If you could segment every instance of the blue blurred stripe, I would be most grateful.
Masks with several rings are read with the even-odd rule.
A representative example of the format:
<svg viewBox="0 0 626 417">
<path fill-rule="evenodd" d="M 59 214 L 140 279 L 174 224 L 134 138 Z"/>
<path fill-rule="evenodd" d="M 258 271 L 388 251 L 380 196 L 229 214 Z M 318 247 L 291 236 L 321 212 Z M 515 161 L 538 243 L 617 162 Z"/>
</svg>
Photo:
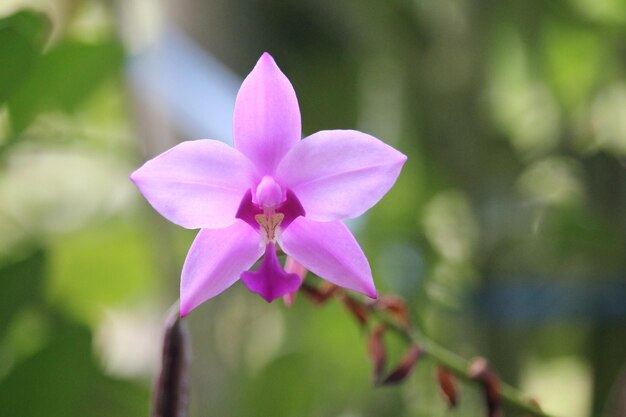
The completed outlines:
<svg viewBox="0 0 626 417">
<path fill-rule="evenodd" d="M 561 320 L 571 321 L 576 320 L 611 319 L 626 317 L 626 281 L 617 279 L 600 282 L 596 279 L 586 283 L 581 282 L 543 281 L 525 280 L 491 283 L 480 289 L 474 294 L 473 303 L 478 313 L 491 320 L 498 321 L 520 321 L 532 324 L 537 324 L 548 321 Z"/>
</svg>

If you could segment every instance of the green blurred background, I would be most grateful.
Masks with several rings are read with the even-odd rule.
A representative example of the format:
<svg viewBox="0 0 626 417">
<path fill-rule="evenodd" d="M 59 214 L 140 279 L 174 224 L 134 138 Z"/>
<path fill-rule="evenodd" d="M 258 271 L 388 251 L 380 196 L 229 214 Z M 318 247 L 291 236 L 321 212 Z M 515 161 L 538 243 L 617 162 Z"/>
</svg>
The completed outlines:
<svg viewBox="0 0 626 417">
<path fill-rule="evenodd" d="M 563 417 L 626 416 L 626 3 L 622 0 L 202 0 L 54 1 L 1 0 L 0 15 L 0 417 L 145 416 L 149 411 L 150 388 L 158 366 L 162 323 L 167 309 L 177 298 L 180 268 L 195 232 L 178 228 L 155 215 L 126 178 L 140 163 L 181 141 L 200 137 L 227 138 L 235 89 L 264 50 L 271 53 L 293 84 L 300 100 L 305 135 L 322 129 L 355 128 L 377 136 L 410 156 L 394 189 L 354 227 L 369 260 L 380 293 L 397 293 L 409 301 L 413 318 L 423 332 L 465 357 L 488 356 L 503 379 L 538 399 L 545 409 Z M 475 387 L 461 384 L 461 407 L 450 412 L 440 398 L 431 361 L 424 359 L 406 383 L 390 388 L 373 388 L 364 335 L 337 303 L 314 308 L 301 296 L 290 310 L 279 301 L 269 305 L 239 284 L 193 312 L 188 318 L 193 342 L 191 416 L 483 416 L 481 397 Z"/>
</svg>

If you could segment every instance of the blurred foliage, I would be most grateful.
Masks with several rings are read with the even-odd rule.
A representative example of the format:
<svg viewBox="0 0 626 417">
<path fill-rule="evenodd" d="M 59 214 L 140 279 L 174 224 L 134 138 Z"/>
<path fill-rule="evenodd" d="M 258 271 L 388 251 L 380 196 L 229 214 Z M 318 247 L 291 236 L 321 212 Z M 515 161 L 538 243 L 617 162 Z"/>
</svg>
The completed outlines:
<svg viewBox="0 0 626 417">
<path fill-rule="evenodd" d="M 47 22 L 44 15 L 27 12 L 20 12 L 0 20 L 0 59 L 5 63 L 0 70 L 0 104 L 4 102 L 21 83 L 28 79 L 36 61 L 40 55 L 45 38 L 43 34 Z"/>
<path fill-rule="evenodd" d="M 6 265 L 0 270 L 2 278 L 3 290 L 1 295 L 2 299 L 0 306 L 3 320 L 0 324 L 0 337 L 4 335 L 13 318 L 25 305 L 29 305 L 33 303 L 40 303 L 42 299 L 42 295 L 44 272 L 44 256 L 42 250 L 37 250 L 30 257 L 24 260 Z"/>
<path fill-rule="evenodd" d="M 75 110 L 82 102 L 104 79 L 109 77 L 111 73 L 119 68 L 122 62 L 122 49 L 118 41 L 113 40 L 92 44 L 69 40 L 54 47 L 43 55 L 35 64 L 30 77 L 18 87 L 9 100 L 8 104 L 12 125 L 16 132 L 23 131 L 39 112 L 57 109 L 68 111 Z"/>
<path fill-rule="evenodd" d="M 0 201 L 0 229 L 3 233 L 0 250 L 0 414 L 17 416 L 144 415 L 148 409 L 148 388 L 145 384 L 106 375 L 100 360 L 94 356 L 93 341 L 103 306 L 107 303 L 121 302 L 123 296 L 133 296 L 126 282 L 146 287 L 136 278 L 152 275 L 141 268 L 128 269 L 127 265 L 116 267 L 114 261 L 124 262 L 124 258 L 111 253 L 110 247 L 119 247 L 118 254 L 142 256 L 142 248 L 134 251 L 132 233 L 125 233 L 122 228 L 107 228 L 105 233 L 93 231 L 88 239 L 95 239 L 96 243 L 83 246 L 67 232 L 87 225 L 89 205 L 72 201 L 84 181 L 93 188 L 93 173 L 75 170 L 94 168 L 94 160 L 76 154 L 76 148 L 67 144 L 67 138 L 51 135 L 49 129 L 37 134 L 37 125 L 48 112 L 75 114 L 104 81 L 118 76 L 123 56 L 121 43 L 113 38 L 90 43 L 69 37 L 51 40 L 52 20 L 43 12 L 19 11 L 0 19 L 0 107 L 5 117 L 0 134 Z M 93 299 L 95 281 L 102 283 L 101 300 Z M 109 255 L 98 263 L 96 254 Z M 114 286 L 111 277 L 125 281 Z M 80 290 L 80 282 L 89 286 L 90 290 Z M 97 250 L 98 242 L 111 242 Z M 96 201 L 83 192 L 81 197 Z M 124 248 L 119 246 L 118 239 L 126 243 Z"/>
<path fill-rule="evenodd" d="M 171 2 L 56 0 L 47 8 L 27 0 L 0 3 L 0 393 L 0 416 L 147 415 L 150 383 L 159 352 L 160 323 L 168 304 L 176 300 L 180 267 L 194 234 L 160 220 L 133 190 L 126 176 L 145 158 L 183 139 L 165 104 L 127 88 L 122 72 L 124 61 L 143 51 L 125 47 L 114 31 L 145 41 L 168 25 L 176 24 L 243 77 L 264 49 L 270 51 L 293 84 L 300 100 L 304 133 L 336 128 L 356 128 L 378 136 L 410 156 L 394 189 L 358 224 L 357 236 L 370 260 L 379 291 L 405 296 L 420 330 L 466 356 L 487 355 L 505 380 L 536 396 L 548 410 L 567 417 L 615 416 L 626 371 L 625 261 L 626 214 L 626 3 L 621 0 L 359 0 L 181 1 Z M 267 304 L 238 285 L 195 311 L 189 318 L 194 346 L 192 416 L 479 416 L 483 407 L 475 387 L 461 386 L 461 408 L 448 411 L 437 393 L 433 364 L 426 358 L 405 385 L 373 389 L 363 334 L 338 304 L 312 308 L 300 296 L 292 309 Z M 390 338 L 392 359 L 401 355 L 401 343 Z"/>
<path fill-rule="evenodd" d="M 92 354 L 92 335 L 89 329 L 58 313 L 44 301 L 42 290 L 45 274 L 45 256 L 43 250 L 37 250 L 24 259 L 3 265 L 0 271 L 3 287 L 2 295 L 3 325 L 0 336 L 3 343 L 1 351 L 0 409 L 5 415 L 38 416 L 44 415 L 53 416 L 88 415 L 100 416 L 121 415 L 140 415 L 146 413 L 147 387 L 105 376 Z M 11 325 L 6 334 L 6 325 Z"/>
</svg>

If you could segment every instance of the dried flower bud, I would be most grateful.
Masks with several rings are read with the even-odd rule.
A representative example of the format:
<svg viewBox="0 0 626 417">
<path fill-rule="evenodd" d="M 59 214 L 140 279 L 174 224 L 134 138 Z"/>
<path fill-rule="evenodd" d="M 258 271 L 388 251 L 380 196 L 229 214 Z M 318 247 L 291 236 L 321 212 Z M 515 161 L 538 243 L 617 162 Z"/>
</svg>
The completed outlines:
<svg viewBox="0 0 626 417">
<path fill-rule="evenodd" d="M 458 405 L 458 393 L 456 385 L 456 381 L 454 375 L 446 369 L 442 367 L 437 367 L 437 378 L 439 386 L 444 397 L 449 407 L 453 408 Z"/>
<path fill-rule="evenodd" d="M 407 305 L 403 299 L 397 296 L 393 295 L 385 295 L 379 297 L 374 303 L 374 307 L 380 310 L 384 310 L 389 312 L 397 321 L 401 326 L 406 327 L 410 325 L 410 322 Z"/>
<path fill-rule="evenodd" d="M 469 373 L 471 377 L 481 381 L 483 389 L 484 397 L 488 413 L 488 417 L 501 417 L 501 412 L 500 381 L 496 374 L 490 369 L 488 362 L 485 358 L 475 358 L 470 365 Z"/>
<path fill-rule="evenodd" d="M 385 366 L 386 358 L 386 350 L 383 341 L 383 336 L 386 329 L 385 325 L 379 324 L 371 333 L 368 340 L 368 351 L 370 359 L 373 365 L 374 373 L 374 383 L 378 385 L 381 383 Z"/>
<path fill-rule="evenodd" d="M 369 316 L 368 310 L 364 305 L 348 295 L 343 295 L 342 300 L 345 306 L 359 322 L 359 324 L 363 326 L 367 324 Z"/>
<path fill-rule="evenodd" d="M 474 379 L 482 379 L 485 374 L 488 370 L 489 366 L 488 362 L 484 357 L 479 357 L 472 360 L 470 364 L 469 373 L 470 377 Z"/>
<path fill-rule="evenodd" d="M 401 359 L 398 365 L 390 372 L 388 376 L 384 379 L 383 384 L 390 384 L 397 383 L 402 381 L 409 376 L 417 362 L 422 355 L 423 351 L 420 347 L 416 345 L 411 345 L 407 351 Z"/>
<path fill-rule="evenodd" d="M 322 304 L 328 300 L 338 289 L 338 287 L 332 284 L 324 282 L 323 284 L 318 287 L 313 286 L 306 283 L 302 283 L 301 289 L 304 295 L 308 297 L 314 304 Z"/>
</svg>

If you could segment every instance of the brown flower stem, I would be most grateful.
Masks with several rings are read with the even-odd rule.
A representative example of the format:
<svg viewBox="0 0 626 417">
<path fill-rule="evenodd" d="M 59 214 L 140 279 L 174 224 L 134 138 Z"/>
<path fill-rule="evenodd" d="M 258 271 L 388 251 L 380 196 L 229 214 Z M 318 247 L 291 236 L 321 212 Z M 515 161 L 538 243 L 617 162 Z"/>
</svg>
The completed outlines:
<svg viewBox="0 0 626 417">
<path fill-rule="evenodd" d="M 153 393 L 151 417 L 188 417 L 188 410 L 189 372 L 191 358 L 189 333 L 186 322 L 179 315 L 179 306 L 176 302 L 169 310 L 165 323 L 161 362 L 159 371 L 153 387 Z"/>
<path fill-rule="evenodd" d="M 330 298 L 343 298 L 344 306 L 347 298 L 353 307 L 357 305 L 368 311 L 370 316 L 376 319 L 407 342 L 407 344 L 419 346 L 427 356 L 433 359 L 436 363 L 467 383 L 485 385 L 485 380 L 471 372 L 471 362 L 452 352 L 421 333 L 414 327 L 408 323 L 400 323 L 397 316 L 384 309 L 378 308 L 375 301 L 365 301 L 345 291 L 336 290 Z M 541 410 L 533 400 L 524 396 L 519 390 L 501 382 L 498 387 L 499 395 L 502 403 L 525 413 L 530 416 L 541 417 L 555 417 Z M 314 292 L 317 288 L 306 281 L 303 285 L 307 291 Z"/>
</svg>

